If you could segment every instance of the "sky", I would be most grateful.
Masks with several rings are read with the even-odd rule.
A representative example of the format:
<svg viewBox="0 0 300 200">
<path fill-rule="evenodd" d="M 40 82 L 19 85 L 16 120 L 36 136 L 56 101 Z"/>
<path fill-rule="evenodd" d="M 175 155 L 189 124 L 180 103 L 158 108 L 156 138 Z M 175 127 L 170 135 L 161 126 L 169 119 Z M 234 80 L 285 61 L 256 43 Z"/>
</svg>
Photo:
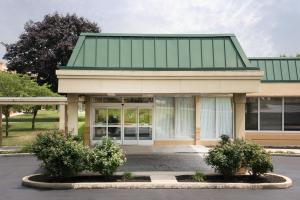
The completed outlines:
<svg viewBox="0 0 300 200">
<path fill-rule="evenodd" d="M 61 14 L 74 13 L 98 24 L 104 33 L 198 33 L 202 34 L 219 33 L 232 33 L 236 35 L 248 57 L 278 56 L 284 54 L 290 56 L 294 56 L 300 52 L 300 0 L 0 0 L 0 41 L 7 43 L 12 43 L 18 40 L 19 35 L 24 31 L 24 25 L 28 20 L 37 21 L 41 21 L 46 14 L 57 12 Z M 0 60 L 5 52 L 5 48 L 0 45 Z"/>
</svg>

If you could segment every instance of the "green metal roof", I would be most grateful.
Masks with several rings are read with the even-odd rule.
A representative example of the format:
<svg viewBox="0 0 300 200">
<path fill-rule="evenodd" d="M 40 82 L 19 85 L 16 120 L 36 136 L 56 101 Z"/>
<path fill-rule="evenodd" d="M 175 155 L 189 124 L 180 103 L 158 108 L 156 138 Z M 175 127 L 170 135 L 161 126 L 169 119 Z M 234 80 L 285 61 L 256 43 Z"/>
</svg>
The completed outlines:
<svg viewBox="0 0 300 200">
<path fill-rule="evenodd" d="M 262 80 L 262 82 L 299 82 L 300 80 L 300 58 L 293 58 L 277 57 L 279 58 L 273 57 L 269 57 L 271 58 L 249 58 L 249 59 L 251 63 L 254 67 L 259 67 L 263 72 L 264 70 L 264 76 Z"/>
<path fill-rule="evenodd" d="M 219 34 L 211 35 L 207 34 L 203 35 L 197 34 L 144 34 L 119 34 L 97 33 L 82 33 L 79 38 L 67 65 L 60 68 L 65 69 L 79 69 L 130 70 L 228 70 L 259 69 L 252 66 L 242 49 L 236 37 L 232 34 Z"/>
</svg>

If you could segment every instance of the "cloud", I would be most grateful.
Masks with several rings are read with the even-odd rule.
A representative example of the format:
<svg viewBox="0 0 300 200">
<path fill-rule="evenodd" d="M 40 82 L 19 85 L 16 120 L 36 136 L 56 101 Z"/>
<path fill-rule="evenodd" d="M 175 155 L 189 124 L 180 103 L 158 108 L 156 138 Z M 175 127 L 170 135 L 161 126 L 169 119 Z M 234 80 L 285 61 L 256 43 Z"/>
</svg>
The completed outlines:
<svg viewBox="0 0 300 200">
<path fill-rule="evenodd" d="M 126 17 L 122 18 L 119 26 L 111 30 L 122 32 L 165 33 L 235 33 L 240 41 L 243 47 L 248 55 L 262 55 L 266 56 L 270 55 L 279 54 L 274 50 L 274 46 L 272 40 L 271 33 L 276 24 L 274 23 L 263 29 L 257 29 L 267 16 L 268 12 L 264 12 L 273 4 L 269 1 L 260 1 L 260 3 L 251 0 L 245 1 L 225 0 L 192 0 L 188 1 L 176 0 L 163 0 L 165 1 L 154 0 L 144 1 L 135 0 L 128 1 Z"/>
<path fill-rule="evenodd" d="M 147 33 L 234 33 L 237 37 L 248 56 L 277 56 L 283 53 L 294 55 L 300 52 L 300 43 L 298 37 L 300 33 L 300 29 L 298 25 L 300 21 L 300 1 L 296 0 L 245 0 L 241 1 L 237 0 L 109 0 L 88 0 L 84 1 L 78 0 L 50 0 L 46 1 L 28 0 L 19 1 L 17 0 L 1 0 L 0 7 L 5 7 L 0 20 L 0 27 L 5 27 L 0 34 L 0 40 L 7 42 L 14 42 L 22 31 L 23 24 L 30 19 L 35 21 L 41 20 L 44 15 L 56 11 L 63 13 L 76 13 L 98 23 L 102 28 L 103 32 Z M 0 48 L 0 56 L 3 55 L 4 50 Z M 11 17 L 11 13 L 16 13 L 12 16 Z"/>
</svg>

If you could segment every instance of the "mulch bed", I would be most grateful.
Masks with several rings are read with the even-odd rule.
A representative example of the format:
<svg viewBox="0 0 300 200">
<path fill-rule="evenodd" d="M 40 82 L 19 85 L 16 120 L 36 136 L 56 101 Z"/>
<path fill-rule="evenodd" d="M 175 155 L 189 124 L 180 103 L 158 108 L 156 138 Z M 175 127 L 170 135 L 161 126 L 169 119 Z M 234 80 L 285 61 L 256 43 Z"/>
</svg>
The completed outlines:
<svg viewBox="0 0 300 200">
<path fill-rule="evenodd" d="M 115 175 L 109 179 L 106 177 L 100 175 L 88 176 L 81 176 L 67 177 L 61 178 L 63 177 L 52 177 L 41 175 L 36 175 L 29 178 L 30 181 L 42 182 L 51 183 L 80 183 L 91 182 L 89 183 L 96 182 L 151 182 L 151 180 L 149 176 L 134 176 L 130 179 L 128 180 L 124 180 L 122 176 Z"/>
<path fill-rule="evenodd" d="M 249 175 L 237 175 L 230 179 L 224 179 L 224 177 L 220 175 L 206 175 L 203 182 L 212 182 L 231 183 L 279 183 L 287 181 L 283 178 L 278 176 L 272 175 L 267 175 L 256 177 L 255 178 Z M 194 180 L 192 175 L 182 175 L 180 176 L 176 176 L 177 181 L 180 182 L 198 182 Z"/>
</svg>

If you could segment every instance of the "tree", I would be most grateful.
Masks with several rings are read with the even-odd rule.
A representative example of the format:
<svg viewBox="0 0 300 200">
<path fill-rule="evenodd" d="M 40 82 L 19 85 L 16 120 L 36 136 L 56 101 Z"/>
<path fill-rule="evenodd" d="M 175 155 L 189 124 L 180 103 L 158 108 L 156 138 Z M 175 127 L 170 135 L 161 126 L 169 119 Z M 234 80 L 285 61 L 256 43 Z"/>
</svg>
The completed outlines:
<svg viewBox="0 0 300 200">
<path fill-rule="evenodd" d="M 0 97 L 24 97 L 28 96 L 32 97 L 41 96 L 58 96 L 58 94 L 54 93 L 49 89 L 47 85 L 43 85 L 41 86 L 39 85 L 27 75 L 21 75 L 13 73 L 4 72 L 0 72 Z M 38 106 L 18 106 L 6 105 L 4 106 L 3 107 L 3 113 L 5 117 L 6 123 L 5 134 L 6 132 L 6 137 L 8 137 L 8 129 L 10 113 L 13 110 L 17 110 L 24 109 L 24 108 L 32 112 L 33 116 L 32 123 L 32 127 L 34 130 L 35 120 L 38 110 L 42 107 Z"/>
<path fill-rule="evenodd" d="M 13 44 L 5 44 L 7 51 L 3 58 L 7 60 L 7 64 L 8 70 L 23 74 L 37 75 L 37 81 L 39 85 L 48 84 L 53 91 L 57 92 L 57 78 L 55 72 L 59 65 L 66 65 L 78 38 L 81 32 L 100 32 L 100 29 L 96 23 L 93 23 L 84 18 L 76 16 L 75 14 L 71 15 L 68 14 L 64 16 L 56 13 L 45 16 L 41 22 L 34 22 L 30 21 L 25 24 L 24 31 L 19 37 L 19 40 Z"/>
<path fill-rule="evenodd" d="M 27 96 L 33 97 L 37 97 L 56 96 L 60 96 L 57 94 L 52 92 L 47 85 L 41 85 L 43 86 L 38 85 L 35 81 L 31 80 L 30 80 L 28 76 L 24 76 L 20 79 L 22 86 L 23 84 L 23 89 L 26 93 Z M 32 121 L 32 129 L 35 129 L 35 122 L 38 111 L 41 109 L 41 105 L 34 105 L 30 106 L 23 106 L 22 109 L 32 113 L 33 116 Z"/>
</svg>

